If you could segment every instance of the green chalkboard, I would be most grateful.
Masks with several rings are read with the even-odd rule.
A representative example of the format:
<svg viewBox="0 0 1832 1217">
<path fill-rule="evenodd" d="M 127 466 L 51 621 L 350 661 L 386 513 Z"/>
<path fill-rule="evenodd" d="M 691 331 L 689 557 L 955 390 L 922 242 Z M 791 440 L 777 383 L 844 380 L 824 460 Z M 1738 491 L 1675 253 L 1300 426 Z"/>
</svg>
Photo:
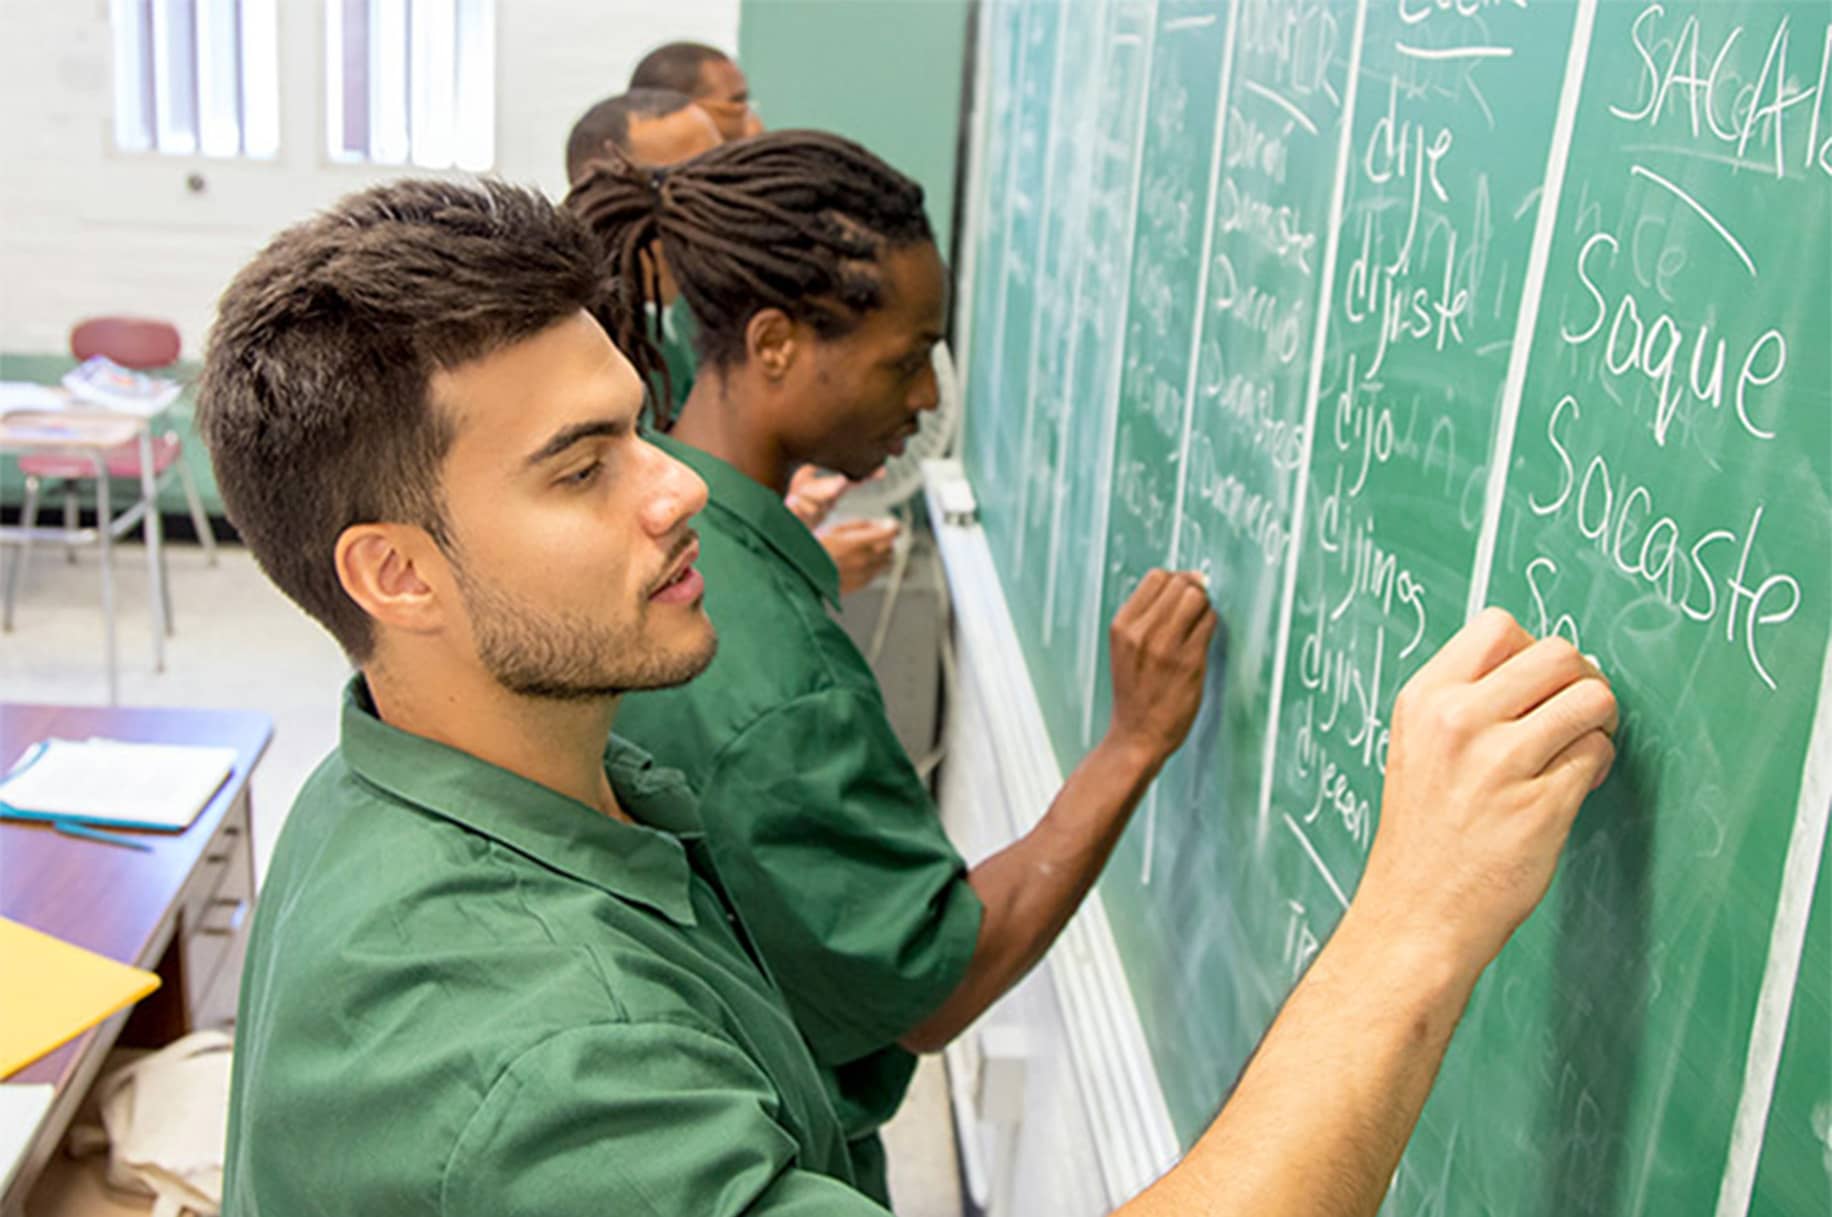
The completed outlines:
<svg viewBox="0 0 1832 1217">
<path fill-rule="evenodd" d="M 1585 807 L 1550 895 L 1480 985 L 1389 1196 L 1389 1214 L 1783 1214 L 1832 1212 L 1832 882 L 1824 882 L 1832 759 L 1832 8 L 1814 0 L 987 0 L 979 11 L 978 157 L 969 204 L 968 464 L 1059 762 L 1071 768 L 1106 723 L 1104 622 L 1153 564 L 1205 569 L 1225 623 L 1197 729 L 1142 806 L 1100 886 L 1171 1114 L 1186 1144 L 1198 1135 L 1354 890 L 1375 828 L 1391 700 L 1402 683 L 1481 604 L 1501 603 L 1537 632 L 1568 634 L 1610 671 L 1625 710 L 1616 773 Z"/>
</svg>

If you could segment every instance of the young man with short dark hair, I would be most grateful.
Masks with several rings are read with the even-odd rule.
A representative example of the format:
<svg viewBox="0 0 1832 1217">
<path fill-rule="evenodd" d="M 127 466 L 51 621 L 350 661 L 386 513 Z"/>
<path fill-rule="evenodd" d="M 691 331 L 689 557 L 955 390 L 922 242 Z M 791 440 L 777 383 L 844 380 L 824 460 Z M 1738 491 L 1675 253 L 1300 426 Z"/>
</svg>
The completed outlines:
<svg viewBox="0 0 1832 1217">
<path fill-rule="evenodd" d="M 609 733 L 622 694 L 691 678 L 713 653 L 690 519 L 705 502 L 701 481 L 637 434 L 643 387 L 589 312 L 607 306 L 601 268 L 587 233 L 538 195 L 499 185 L 405 182 L 364 192 L 278 237 L 226 290 L 209 345 L 197 412 L 228 510 L 268 575 L 336 636 L 361 671 L 344 696 L 341 744 L 304 786 L 282 834 L 255 918 L 240 1001 L 224 1201 L 227 1214 L 713 1213 L 848 1208 L 850 1173 L 840 1129 L 802 1042 L 713 876 L 686 786 Z"/>
</svg>

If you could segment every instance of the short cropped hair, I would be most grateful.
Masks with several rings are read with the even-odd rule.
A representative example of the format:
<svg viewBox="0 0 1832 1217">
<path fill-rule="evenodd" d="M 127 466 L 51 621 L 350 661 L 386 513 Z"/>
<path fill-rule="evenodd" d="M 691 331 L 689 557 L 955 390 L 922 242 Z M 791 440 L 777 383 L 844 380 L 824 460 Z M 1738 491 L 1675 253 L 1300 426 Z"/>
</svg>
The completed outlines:
<svg viewBox="0 0 1832 1217">
<path fill-rule="evenodd" d="M 373 655 L 373 621 L 343 589 L 335 567 L 335 545 L 346 528 L 368 522 L 405 522 L 425 527 L 442 546 L 448 544 L 439 485 L 441 463 L 454 438 L 453 419 L 429 400 L 431 378 L 530 337 L 581 310 L 616 316 L 596 241 L 578 220 L 537 193 L 501 183 L 407 179 L 346 197 L 325 213 L 281 233 L 236 276 L 222 296 L 208 342 L 195 415 L 230 518 L 270 579 L 331 633 L 357 665 Z"/>
<path fill-rule="evenodd" d="M 627 157 L 631 157 L 630 128 L 633 119 L 663 118 L 685 109 L 694 103 L 687 94 L 670 89 L 648 88 L 633 88 L 625 93 L 599 102 L 586 112 L 574 125 L 569 136 L 566 150 L 567 178 L 569 184 L 578 181 L 591 161 L 604 158 L 607 143 Z"/>
<path fill-rule="evenodd" d="M 714 47 L 700 43 L 682 41 L 666 44 L 651 51 L 637 65 L 630 82 L 632 88 L 650 88 L 669 89 L 697 99 L 703 92 L 701 74 L 705 63 L 731 60 L 730 56 Z"/>
</svg>

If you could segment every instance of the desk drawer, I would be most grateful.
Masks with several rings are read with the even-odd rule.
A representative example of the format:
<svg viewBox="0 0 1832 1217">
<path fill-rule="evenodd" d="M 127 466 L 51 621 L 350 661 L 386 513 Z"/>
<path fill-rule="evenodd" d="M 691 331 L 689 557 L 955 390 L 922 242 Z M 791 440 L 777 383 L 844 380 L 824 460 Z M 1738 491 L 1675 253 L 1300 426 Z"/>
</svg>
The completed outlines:
<svg viewBox="0 0 1832 1217">
<path fill-rule="evenodd" d="M 192 1006 L 190 1022 L 194 1030 L 212 1029 L 232 1032 L 236 1020 L 247 940 L 245 931 L 229 944 L 218 967 L 215 978 L 199 1001 Z"/>
<path fill-rule="evenodd" d="M 231 808 L 205 848 L 180 897 L 179 935 L 188 937 L 204 924 L 207 910 L 226 880 L 240 864 L 246 869 L 251 855 L 246 800 L 239 800 Z M 253 888 L 250 875 L 249 892 Z"/>
<path fill-rule="evenodd" d="M 255 894 L 245 804 L 232 812 L 208 847 L 194 877 L 193 890 L 187 890 L 180 928 L 186 1007 L 194 1027 L 208 1025 L 202 1011 L 219 975 L 228 969 L 231 959 L 238 960 L 245 943 Z M 228 1010 L 233 1014 L 234 998 L 231 993 Z"/>
</svg>

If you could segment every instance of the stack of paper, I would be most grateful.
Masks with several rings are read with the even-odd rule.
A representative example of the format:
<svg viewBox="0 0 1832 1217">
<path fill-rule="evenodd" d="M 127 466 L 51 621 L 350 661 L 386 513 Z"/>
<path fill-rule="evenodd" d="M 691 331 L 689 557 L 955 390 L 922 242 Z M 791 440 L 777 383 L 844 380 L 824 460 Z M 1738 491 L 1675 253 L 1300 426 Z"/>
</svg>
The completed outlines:
<svg viewBox="0 0 1832 1217">
<path fill-rule="evenodd" d="M 0 997 L 0 1078 L 9 1075 L 158 988 L 160 977 L 69 944 L 8 919 L 0 918 L 0 972 L 7 980 Z"/>
<path fill-rule="evenodd" d="M 102 355 L 91 357 L 63 377 L 62 383 L 76 399 L 113 411 L 150 416 L 161 412 L 175 400 L 182 388 L 178 382 L 126 368 Z"/>
<path fill-rule="evenodd" d="M 0 786 L 0 817 L 173 831 L 188 827 L 231 774 L 237 755 L 235 748 L 122 742 L 102 739 L 79 741 L 52 739 L 30 747 Z"/>
</svg>

